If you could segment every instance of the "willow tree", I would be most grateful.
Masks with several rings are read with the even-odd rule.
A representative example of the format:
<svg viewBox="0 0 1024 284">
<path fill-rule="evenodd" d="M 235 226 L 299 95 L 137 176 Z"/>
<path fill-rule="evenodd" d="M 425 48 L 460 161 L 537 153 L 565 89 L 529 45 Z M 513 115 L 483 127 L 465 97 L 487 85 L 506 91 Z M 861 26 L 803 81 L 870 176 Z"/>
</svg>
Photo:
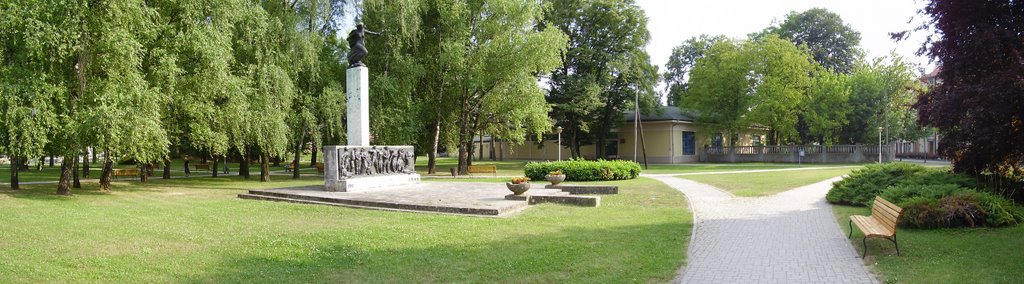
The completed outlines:
<svg viewBox="0 0 1024 284">
<path fill-rule="evenodd" d="M 61 26 L 72 20 L 56 15 L 67 15 L 52 10 L 64 8 L 55 6 L 43 5 L 42 1 L 19 1 L 0 5 L 0 118 L 0 144 L 10 159 L 10 188 L 19 190 L 19 176 L 20 166 L 27 157 L 38 157 L 43 155 L 44 148 L 49 142 L 49 135 L 56 120 L 53 102 L 56 97 L 66 96 L 68 89 L 63 76 L 65 63 L 63 59 L 73 54 L 72 41 L 73 35 Z"/>
<path fill-rule="evenodd" d="M 72 141 L 64 159 L 77 161 L 78 152 L 86 146 L 94 146 L 107 152 L 101 177 L 103 190 L 108 189 L 111 167 L 110 153 L 115 153 L 133 159 L 144 169 L 166 157 L 168 144 L 167 135 L 160 120 L 162 107 L 169 97 L 150 86 L 143 66 L 147 53 L 147 43 L 154 39 L 150 33 L 155 27 L 153 21 L 156 11 L 140 0 L 96 3 L 81 11 L 84 18 L 76 72 L 77 85 L 80 93 L 71 104 L 78 130 L 67 132 L 77 134 L 77 141 Z M 144 179 L 147 173 L 141 173 Z"/>
<path fill-rule="evenodd" d="M 0 113 L 4 117 L 0 131 L 0 139 L 12 159 L 11 186 L 14 190 L 19 187 L 18 172 L 24 161 L 30 157 L 41 157 L 45 149 L 53 146 L 53 139 L 58 136 L 60 128 L 67 127 L 59 124 L 67 120 L 66 101 L 74 87 L 70 74 L 77 51 L 76 43 L 79 39 L 79 16 L 76 12 L 80 5 L 77 1 L 64 1 L 56 4 L 49 1 L 16 1 L 0 5 L 0 75 Z"/>
<path fill-rule="evenodd" d="M 451 76 L 454 82 L 453 89 L 457 104 L 455 125 L 451 130 L 455 132 L 459 161 L 459 174 L 467 174 L 474 135 L 481 135 L 483 130 L 494 123 L 508 129 L 525 128 L 525 132 L 540 134 L 550 130 L 551 124 L 546 115 L 550 108 L 543 99 L 544 92 L 537 84 L 537 75 L 547 73 L 559 66 L 561 53 L 565 51 L 566 37 L 560 30 L 553 28 L 534 30 L 542 16 L 542 6 L 534 1 L 510 0 L 487 0 L 450 3 L 451 7 L 440 7 L 439 14 L 452 13 L 451 19 L 462 19 L 452 31 L 457 37 L 451 39 L 462 44 L 464 48 L 454 51 L 449 59 L 452 63 L 451 71 L 443 76 Z M 514 120 L 502 122 L 491 120 L 494 116 L 506 115 L 498 111 L 511 104 L 521 115 Z"/>
</svg>

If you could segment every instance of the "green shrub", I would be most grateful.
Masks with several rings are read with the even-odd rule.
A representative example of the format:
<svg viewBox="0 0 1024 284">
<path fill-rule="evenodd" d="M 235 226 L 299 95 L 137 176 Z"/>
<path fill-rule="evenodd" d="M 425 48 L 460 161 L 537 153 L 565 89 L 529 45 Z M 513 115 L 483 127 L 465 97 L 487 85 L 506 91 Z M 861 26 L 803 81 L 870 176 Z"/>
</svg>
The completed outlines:
<svg viewBox="0 0 1024 284">
<path fill-rule="evenodd" d="M 886 191 L 884 195 L 901 197 L 899 202 L 893 201 L 904 209 L 900 222 L 901 226 L 925 228 L 954 227 L 999 226 L 1012 225 L 1024 221 L 1024 213 L 1022 209 L 1007 199 L 987 193 L 979 192 L 954 185 L 946 185 L 936 186 L 927 186 L 895 187 Z"/>
<path fill-rule="evenodd" d="M 936 200 L 943 197 L 965 192 L 971 192 L 973 190 L 954 184 L 937 184 L 925 185 L 915 184 L 911 185 L 897 184 L 886 189 L 879 195 L 883 198 L 897 205 L 904 203 L 907 199 L 918 197 L 922 197 Z"/>
<path fill-rule="evenodd" d="M 854 170 L 848 177 L 834 183 L 832 188 L 825 197 L 829 202 L 838 204 L 865 205 L 872 201 L 874 197 L 880 194 L 882 190 L 896 184 L 902 180 L 917 173 L 925 171 L 923 166 L 904 163 L 887 163 L 869 165 L 862 169 Z"/>
<path fill-rule="evenodd" d="M 524 169 L 525 175 L 533 180 L 544 180 L 546 175 L 554 171 L 561 170 L 566 176 L 566 180 L 571 181 L 596 181 L 619 180 L 633 179 L 638 177 L 641 169 L 638 163 L 630 161 L 618 160 L 613 160 L 609 161 L 605 160 L 590 161 L 584 160 L 565 160 L 567 161 L 549 162 L 531 162 L 526 165 Z"/>
<path fill-rule="evenodd" d="M 966 188 L 974 188 L 978 185 L 976 179 L 966 175 L 948 172 L 950 170 L 943 168 L 927 168 L 922 171 L 917 172 L 898 181 L 898 184 L 903 185 L 934 185 L 951 184 Z"/>
</svg>

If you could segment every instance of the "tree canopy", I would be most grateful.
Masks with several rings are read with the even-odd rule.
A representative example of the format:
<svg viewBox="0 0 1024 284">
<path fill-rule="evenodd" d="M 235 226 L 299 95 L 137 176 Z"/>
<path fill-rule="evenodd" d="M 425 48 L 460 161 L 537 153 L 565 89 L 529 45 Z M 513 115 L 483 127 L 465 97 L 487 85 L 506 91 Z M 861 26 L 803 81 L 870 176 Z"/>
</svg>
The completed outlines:
<svg viewBox="0 0 1024 284">
<path fill-rule="evenodd" d="M 551 116 L 566 133 L 566 141 L 573 157 L 580 157 L 579 146 L 596 141 L 597 156 L 604 157 L 604 143 L 612 129 L 620 124 L 624 113 L 638 96 L 646 111 L 658 104 L 656 94 L 653 89 L 658 77 L 656 67 L 651 65 L 645 48 L 649 40 L 646 15 L 632 0 L 553 0 L 545 16 L 545 25 L 562 30 L 569 38 L 568 47 L 562 57 L 561 66 L 553 71 L 550 79 L 551 89 L 547 99 L 553 106 Z"/>
<path fill-rule="evenodd" d="M 937 61 L 941 69 L 938 76 L 941 82 L 920 96 L 914 106 L 920 113 L 920 123 L 938 128 L 942 134 L 940 151 L 954 163 L 954 170 L 974 174 L 989 171 L 1004 174 L 1021 174 L 1024 161 L 1024 76 L 1024 36 L 1024 1 L 983 1 L 979 2 L 931 0 L 922 11 L 931 18 L 925 27 L 933 27 L 937 33 L 926 47 L 927 54 Z"/>
<path fill-rule="evenodd" d="M 839 15 L 824 8 L 813 8 L 802 12 L 789 12 L 782 23 L 768 27 L 760 33 L 754 35 L 755 38 L 770 34 L 774 34 L 789 40 L 798 45 L 806 45 L 815 60 L 824 67 L 833 71 L 847 74 L 853 71 L 854 65 L 860 53 L 859 46 L 861 38 L 859 32 L 843 22 Z"/>
</svg>

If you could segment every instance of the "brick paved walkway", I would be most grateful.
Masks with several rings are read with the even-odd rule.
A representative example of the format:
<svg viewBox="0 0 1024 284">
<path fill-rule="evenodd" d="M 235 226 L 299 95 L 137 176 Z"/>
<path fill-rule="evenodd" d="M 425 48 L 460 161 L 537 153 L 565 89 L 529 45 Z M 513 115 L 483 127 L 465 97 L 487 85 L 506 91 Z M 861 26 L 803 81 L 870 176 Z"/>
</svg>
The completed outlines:
<svg viewBox="0 0 1024 284">
<path fill-rule="evenodd" d="M 876 279 L 867 270 L 844 234 L 840 230 L 824 197 L 834 180 L 825 181 L 766 197 L 754 198 L 737 197 L 708 185 L 676 177 L 650 176 L 686 193 L 696 218 L 695 236 L 690 244 L 686 267 L 676 279 L 677 283 L 877 283 Z"/>
</svg>

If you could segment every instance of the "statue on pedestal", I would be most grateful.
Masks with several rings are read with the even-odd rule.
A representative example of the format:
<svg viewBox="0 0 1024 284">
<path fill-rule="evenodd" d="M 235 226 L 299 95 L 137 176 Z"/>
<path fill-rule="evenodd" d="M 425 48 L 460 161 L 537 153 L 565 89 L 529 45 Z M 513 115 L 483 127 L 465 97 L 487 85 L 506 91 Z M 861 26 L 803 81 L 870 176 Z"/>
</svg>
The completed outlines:
<svg viewBox="0 0 1024 284">
<path fill-rule="evenodd" d="M 355 67 L 366 66 L 361 61 L 367 53 L 364 41 L 365 37 L 365 34 L 377 35 L 378 36 L 382 34 L 380 33 L 373 32 L 364 28 L 363 24 L 358 24 L 355 30 L 352 30 L 349 34 L 347 40 L 349 44 L 350 50 L 347 56 L 349 64 L 349 68 Z"/>
</svg>

